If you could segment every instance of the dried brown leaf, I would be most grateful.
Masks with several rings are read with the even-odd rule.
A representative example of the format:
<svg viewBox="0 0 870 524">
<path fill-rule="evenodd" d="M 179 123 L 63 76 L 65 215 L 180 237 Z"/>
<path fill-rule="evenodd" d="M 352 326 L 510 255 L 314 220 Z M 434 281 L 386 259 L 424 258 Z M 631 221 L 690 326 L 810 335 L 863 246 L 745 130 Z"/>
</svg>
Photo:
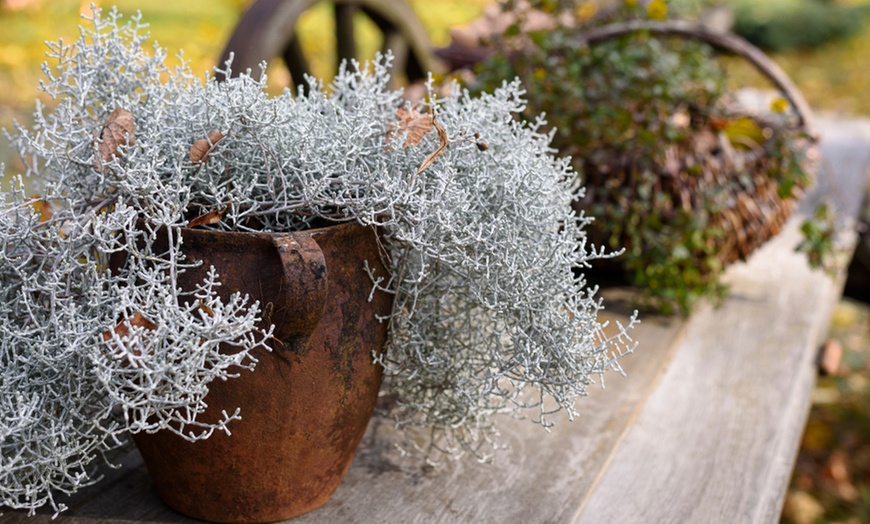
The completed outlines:
<svg viewBox="0 0 870 524">
<path fill-rule="evenodd" d="M 191 163 L 206 162 L 212 147 L 218 142 L 223 139 L 224 135 L 220 132 L 215 130 L 210 132 L 207 137 L 195 141 L 190 150 L 190 159 Z"/>
<path fill-rule="evenodd" d="M 129 335 L 130 327 L 136 327 L 143 328 L 150 331 L 156 330 L 157 326 L 141 314 L 136 312 L 128 319 L 122 320 L 113 328 L 102 333 L 103 340 L 111 350 L 113 354 L 119 350 L 111 342 L 114 334 L 120 337 L 125 337 Z M 135 367 L 140 367 L 141 363 L 135 361 L 128 355 L 126 355 L 127 362 L 124 363 L 125 366 L 131 364 Z M 142 352 L 138 349 L 132 349 L 133 356 L 140 357 Z M 106 356 L 112 357 L 111 353 Z"/>
<path fill-rule="evenodd" d="M 39 199 L 37 200 L 33 200 L 30 205 L 39 215 L 39 222 L 45 222 L 51 219 L 53 215 L 51 203 L 44 199 Z"/>
<path fill-rule="evenodd" d="M 112 330 L 103 332 L 102 335 L 104 341 L 109 341 L 112 337 L 113 332 L 119 336 L 123 337 L 128 335 L 130 326 L 144 328 L 148 330 L 155 330 L 157 326 L 141 314 L 136 311 L 129 319 L 123 320 L 116 325 Z"/>
<path fill-rule="evenodd" d="M 435 151 L 426 157 L 416 173 L 417 175 L 423 171 L 436 161 L 446 150 L 449 144 L 449 140 L 446 131 L 437 123 L 433 116 L 433 124 L 438 134 L 440 145 Z"/>
<path fill-rule="evenodd" d="M 188 227 L 192 228 L 198 226 L 215 224 L 220 222 L 228 207 L 223 208 L 218 210 L 214 210 L 199 216 L 193 219 L 188 223 Z"/>
<path fill-rule="evenodd" d="M 391 124 L 387 137 L 387 142 L 396 137 L 406 133 L 406 137 L 402 147 L 406 147 L 419 144 L 423 138 L 433 127 L 434 123 L 434 119 L 433 115 L 426 113 L 420 113 L 413 108 L 409 109 L 405 107 L 401 107 L 395 113 L 400 122 Z"/>
<path fill-rule="evenodd" d="M 103 163 L 109 161 L 120 153 L 119 149 L 121 145 L 132 146 L 135 142 L 135 125 L 132 113 L 122 108 L 116 108 L 110 115 L 100 133 L 98 148 L 98 155 L 95 161 L 95 167 L 101 171 Z"/>
<path fill-rule="evenodd" d="M 200 309 L 209 317 L 214 317 L 214 312 L 212 308 L 211 308 L 200 300 L 197 301 L 197 302 Z"/>
</svg>

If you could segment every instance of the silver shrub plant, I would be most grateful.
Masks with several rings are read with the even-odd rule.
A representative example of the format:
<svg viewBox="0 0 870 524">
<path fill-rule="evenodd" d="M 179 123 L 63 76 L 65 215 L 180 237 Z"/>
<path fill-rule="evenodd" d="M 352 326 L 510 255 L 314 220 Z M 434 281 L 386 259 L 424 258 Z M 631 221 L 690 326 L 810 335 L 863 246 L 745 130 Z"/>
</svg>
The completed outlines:
<svg viewBox="0 0 870 524">
<path fill-rule="evenodd" d="M 389 57 L 343 69 L 327 88 L 312 80 L 306 95 L 267 97 L 263 72 L 221 82 L 197 78 L 185 65 L 169 70 L 161 48 L 146 49 L 142 22 L 96 11 L 77 43 L 51 43 L 44 90 L 57 101 L 51 112 L 37 107 L 35 126 L 9 134 L 41 196 L 28 198 L 20 181 L 3 195 L 0 227 L 0 504 L 15 508 L 64 507 L 55 497 L 93 482 L 92 462 L 134 432 L 168 430 L 192 440 L 208 437 L 214 430 L 230 432 L 238 411 L 211 425 L 198 421 L 211 380 L 230 379 L 255 367 L 252 350 L 266 346 L 271 333 L 256 329 L 262 305 L 240 295 L 223 304 L 214 293 L 221 276 L 213 273 L 194 291 L 179 290 L 174 281 L 187 266 L 178 232 L 196 216 L 220 216 L 207 227 L 228 230 L 296 231 L 313 223 L 352 221 L 381 229 L 390 276 L 372 281 L 395 296 L 387 351 L 378 358 L 386 371 L 385 393 L 396 399 L 389 411 L 400 428 L 427 428 L 427 439 L 409 439 L 423 449 L 485 456 L 496 434 L 492 414 L 533 410 L 533 419 L 549 426 L 548 414 L 563 409 L 573 416 L 575 399 L 634 346 L 624 327 L 607 337 L 597 317 L 601 304 L 576 269 L 605 254 L 587 246 L 582 228 L 591 219 L 573 214 L 570 203 L 579 190 L 567 162 L 553 157 L 547 135 L 513 117 L 524 108 L 517 82 L 475 99 L 455 88 L 441 99 L 432 92 L 419 110 L 434 120 L 434 130 L 414 139 L 397 124 L 397 109 L 413 114 L 399 92 L 387 90 Z M 157 230 L 167 231 L 170 248 L 161 252 L 154 245 Z M 108 260 L 120 254 L 123 264 L 111 271 Z"/>
</svg>

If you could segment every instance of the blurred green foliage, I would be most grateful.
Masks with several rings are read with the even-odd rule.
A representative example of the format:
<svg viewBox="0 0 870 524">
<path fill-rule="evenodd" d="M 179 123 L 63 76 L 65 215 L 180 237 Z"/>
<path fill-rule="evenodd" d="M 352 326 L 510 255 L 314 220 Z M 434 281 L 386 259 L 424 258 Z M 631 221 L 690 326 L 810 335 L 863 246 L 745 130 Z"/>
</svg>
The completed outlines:
<svg viewBox="0 0 870 524">
<path fill-rule="evenodd" d="M 827 256 L 835 251 L 835 245 L 837 234 L 833 210 L 827 205 L 822 203 L 815 211 L 812 217 L 807 219 L 801 224 L 800 228 L 804 238 L 797 247 L 797 251 L 806 253 L 811 266 L 815 268 L 822 268 L 833 272 L 836 268 L 831 266 L 833 257 Z"/>
<path fill-rule="evenodd" d="M 0 83 L 0 128 L 10 128 L 14 120 L 29 123 L 35 96 L 50 106 L 52 101 L 38 92 L 38 82 L 42 78 L 40 66 L 45 59 L 46 42 L 62 38 L 71 42 L 78 37 L 79 13 L 90 11 L 90 0 L 31 0 L 14 9 L 0 1 Z M 178 2 L 143 2 L 135 0 L 111 0 L 94 2 L 103 7 L 115 5 L 126 17 L 141 11 L 153 37 L 172 54 L 182 49 L 193 70 L 205 72 L 215 66 L 225 43 L 245 9 L 251 0 L 186 0 Z M 329 2 L 320 2 L 302 15 L 298 27 L 304 48 L 316 75 L 326 78 L 335 73 L 333 24 Z M 447 45 L 449 38 L 448 30 L 451 26 L 466 23 L 479 15 L 491 0 L 442 0 L 436 3 L 419 0 L 408 0 L 428 31 L 434 45 Z M 370 58 L 380 46 L 373 25 L 361 17 L 357 33 L 361 41 L 360 47 Z M 0 164 L 5 164 L 6 181 L 9 175 L 20 172 L 23 168 L 11 154 L 5 137 L 0 136 Z M 289 83 L 289 75 L 277 60 L 268 69 L 271 85 L 276 92 Z"/>
<path fill-rule="evenodd" d="M 768 0 L 761 2 L 750 0 L 732 0 L 731 4 L 734 10 L 734 31 L 761 48 L 771 51 L 782 51 L 799 48 L 813 48 L 830 41 L 841 39 L 854 35 L 860 30 L 868 9 L 865 5 L 841 5 L 835 1 L 817 0 Z"/>
<path fill-rule="evenodd" d="M 521 34 L 515 29 L 506 33 L 500 51 L 478 67 L 475 89 L 486 90 L 516 75 L 522 79 L 528 98 L 527 118 L 543 113 L 555 130 L 553 145 L 563 154 L 570 155 L 587 191 L 577 207 L 597 218 L 591 228 L 592 238 L 614 249 L 624 245 L 628 251 L 618 260 L 631 282 L 645 290 L 648 305 L 665 312 L 688 312 L 699 297 L 720 298 L 725 290 L 719 279 L 727 263 L 745 255 L 746 248 L 726 237 L 742 234 L 753 225 L 748 218 L 736 224 L 733 220 L 749 213 L 739 205 L 740 194 L 756 196 L 773 191 L 774 204 L 763 212 L 778 221 L 782 212 L 774 207 L 811 181 L 804 160 L 807 143 L 801 130 L 784 125 L 775 128 L 732 113 L 721 101 L 726 94 L 726 72 L 706 45 L 683 39 L 653 37 L 643 31 L 588 47 L 574 28 Z M 592 24 L 653 16 L 649 9 L 628 1 L 620 10 L 596 18 Z M 759 236 L 777 232 L 778 223 Z"/>
<path fill-rule="evenodd" d="M 870 398 L 870 309 L 866 304 L 845 299 L 838 304 L 832 315 L 829 340 L 836 340 L 843 352 L 842 361 L 835 375 L 819 377 L 813 395 L 813 405 L 804 433 L 785 505 L 782 522 L 786 524 L 825 523 L 859 523 L 870 522 L 870 413 L 867 408 Z"/>
</svg>

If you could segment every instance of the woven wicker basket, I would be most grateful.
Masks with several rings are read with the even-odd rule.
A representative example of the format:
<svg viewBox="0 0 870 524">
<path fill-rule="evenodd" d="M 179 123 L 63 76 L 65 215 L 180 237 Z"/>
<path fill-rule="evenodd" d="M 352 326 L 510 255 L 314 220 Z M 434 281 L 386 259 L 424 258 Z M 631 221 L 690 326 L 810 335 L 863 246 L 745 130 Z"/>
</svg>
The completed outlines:
<svg viewBox="0 0 870 524">
<path fill-rule="evenodd" d="M 723 267 L 743 259 L 781 230 L 812 178 L 816 141 L 812 112 L 802 95 L 786 74 L 760 50 L 735 34 L 712 31 L 697 23 L 677 20 L 661 21 L 632 19 L 572 29 L 572 49 L 591 47 L 640 31 L 652 37 L 679 38 L 708 45 L 720 53 L 737 56 L 753 65 L 776 89 L 792 110 L 777 115 L 767 111 L 761 115 L 749 111 L 735 99 L 722 102 L 726 111 L 710 111 L 711 107 L 673 108 L 685 112 L 687 140 L 661 140 L 661 150 L 651 157 L 648 148 L 634 148 L 603 141 L 593 148 L 586 144 L 561 144 L 562 153 L 571 155 L 583 178 L 584 196 L 574 204 L 578 212 L 597 217 L 587 230 L 595 245 L 626 248 L 627 255 L 597 261 L 594 266 L 619 272 L 644 289 L 644 299 L 651 299 L 647 305 L 668 313 L 676 308 L 686 312 L 699 295 L 720 296 L 724 289 L 718 279 Z M 522 54 L 522 46 L 495 46 L 486 42 L 496 40 L 514 18 L 495 10 L 488 19 L 463 30 L 464 37 L 435 53 L 454 69 L 472 67 L 497 54 L 513 59 Z M 750 120 L 761 138 L 749 144 L 732 144 L 725 127 L 738 119 Z M 562 22 L 545 15 L 543 29 Z M 593 280 L 611 279 L 598 274 Z"/>
<path fill-rule="evenodd" d="M 721 122 L 700 115 L 702 122 L 693 124 L 694 133 L 688 141 L 665 150 L 665 161 L 656 166 L 656 172 L 650 173 L 639 159 L 603 152 L 584 162 L 585 198 L 577 203 L 578 209 L 603 209 L 607 206 L 625 206 L 626 189 L 638 185 L 642 177 L 654 176 L 656 189 L 669 195 L 669 201 L 686 211 L 710 213 L 708 224 L 723 231 L 712 248 L 722 265 L 746 259 L 754 250 L 780 231 L 809 182 L 808 178 L 788 189 L 785 194 L 771 176 L 771 151 L 787 139 L 795 147 L 805 149 L 804 161 L 799 169 L 811 174 L 816 156 L 816 138 L 811 110 L 801 94 L 783 71 L 762 52 L 736 35 L 711 32 L 696 24 L 679 21 L 633 21 L 602 26 L 583 34 L 589 46 L 640 30 L 654 34 L 694 39 L 745 59 L 771 81 L 795 110 L 797 120 L 786 125 L 751 113 L 734 100 L 727 104 L 733 117 L 751 118 L 759 129 L 763 130 L 766 140 L 752 147 L 734 148 L 720 131 Z M 593 236 L 603 244 L 607 227 L 592 227 Z M 605 239 L 631 249 L 627 236 Z M 710 209 L 710 194 L 716 204 Z"/>
</svg>

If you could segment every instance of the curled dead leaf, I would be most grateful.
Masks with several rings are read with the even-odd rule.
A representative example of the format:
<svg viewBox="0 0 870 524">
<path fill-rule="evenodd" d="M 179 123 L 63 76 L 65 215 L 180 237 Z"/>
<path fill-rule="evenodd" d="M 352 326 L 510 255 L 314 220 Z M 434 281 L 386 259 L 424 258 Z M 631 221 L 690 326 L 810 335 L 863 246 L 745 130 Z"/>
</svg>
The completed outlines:
<svg viewBox="0 0 870 524">
<path fill-rule="evenodd" d="M 449 140 L 446 131 L 438 124 L 433 115 L 433 124 L 439 136 L 439 147 L 432 153 L 426 157 L 416 173 L 417 175 L 423 171 L 436 161 L 446 150 L 449 144 Z"/>
<path fill-rule="evenodd" d="M 100 132 L 99 140 L 95 162 L 95 166 L 98 170 L 102 170 L 103 163 L 109 161 L 115 156 L 120 155 L 119 146 L 131 146 L 135 144 L 135 125 L 132 113 L 122 108 L 116 108 L 109 116 L 106 123 Z"/>
<path fill-rule="evenodd" d="M 191 147 L 190 152 L 190 159 L 191 163 L 206 162 L 209 154 L 214 145 L 224 138 L 224 135 L 219 131 L 210 131 L 207 137 L 195 141 Z"/>
<path fill-rule="evenodd" d="M 35 197 L 31 203 L 31 207 L 39 214 L 39 222 L 45 222 L 51 219 L 53 215 L 51 204 L 47 200 L 43 199 L 39 199 Z"/>
<path fill-rule="evenodd" d="M 209 317 L 214 317 L 214 312 L 212 308 L 211 308 L 206 304 L 200 300 L 198 300 L 197 303 L 200 309 Z"/>
<path fill-rule="evenodd" d="M 188 223 L 188 227 L 192 228 L 197 226 L 208 225 L 219 223 L 228 208 L 224 206 L 224 208 L 208 212 L 193 219 Z"/>
<path fill-rule="evenodd" d="M 434 116 L 427 113 L 420 113 L 413 108 L 400 107 L 395 113 L 400 122 L 391 124 L 387 136 L 387 143 L 397 136 L 407 133 L 402 147 L 406 147 L 419 144 L 425 135 L 433 128 L 434 122 Z"/>
<path fill-rule="evenodd" d="M 120 352 L 118 348 L 112 342 L 114 335 L 122 338 L 129 335 L 131 326 L 145 329 L 151 331 L 156 330 L 157 326 L 141 314 L 136 311 L 130 318 L 121 321 L 111 329 L 103 332 L 102 337 L 111 351 L 107 356 L 111 358 L 125 358 L 124 366 L 133 365 L 131 366 L 139 368 L 142 364 L 134 360 L 134 357 L 141 357 L 141 350 L 136 348 L 132 349 L 132 356 L 126 352 Z"/>
<path fill-rule="evenodd" d="M 128 336 L 129 332 L 130 326 L 143 328 L 149 330 L 155 330 L 157 326 L 141 314 L 136 312 L 128 319 L 120 321 L 112 330 L 108 330 L 102 333 L 102 337 L 104 341 L 112 340 L 113 332 L 120 337 Z"/>
</svg>

